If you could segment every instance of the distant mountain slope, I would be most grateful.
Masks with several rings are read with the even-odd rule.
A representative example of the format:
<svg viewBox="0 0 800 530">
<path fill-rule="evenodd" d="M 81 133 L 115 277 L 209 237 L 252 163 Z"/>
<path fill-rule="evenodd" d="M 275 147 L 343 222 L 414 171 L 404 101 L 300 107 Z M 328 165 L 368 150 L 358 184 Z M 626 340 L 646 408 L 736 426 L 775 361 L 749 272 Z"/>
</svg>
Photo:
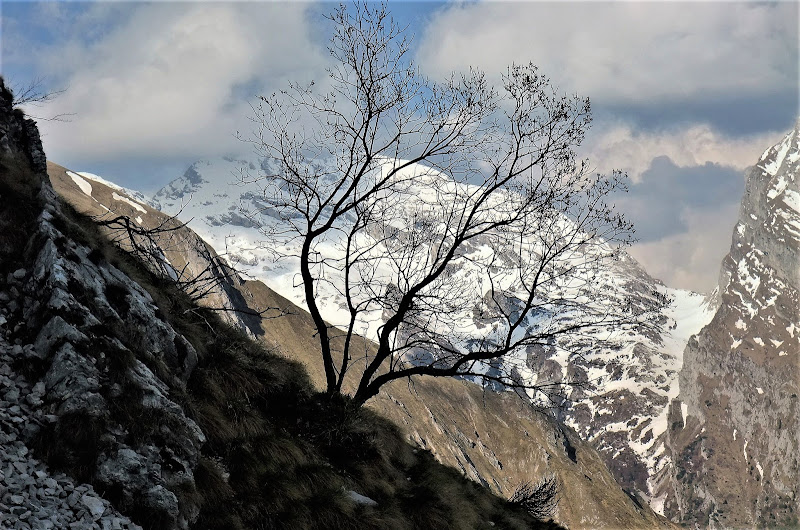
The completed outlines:
<svg viewBox="0 0 800 530">
<path fill-rule="evenodd" d="M 652 512 L 641 499 L 627 494 L 618 486 L 595 450 L 583 441 L 570 429 L 522 404 L 515 396 L 483 392 L 478 386 L 453 380 L 435 380 L 421 379 L 410 386 L 405 382 L 396 382 L 368 405 L 394 420 L 414 442 L 431 450 L 441 460 L 502 495 L 509 496 L 519 484 L 555 474 L 563 485 L 557 519 L 571 528 L 637 528 L 670 527 L 669 523 Z M 299 359 L 308 366 L 313 380 L 321 381 L 320 366 L 316 352 L 318 348 L 309 316 L 294 304 L 259 281 L 233 282 L 248 308 L 257 310 L 273 307 L 289 310 L 291 315 L 275 319 L 264 319 L 254 331 L 268 344 L 289 357 Z M 65 169 L 51 164 L 54 185 L 72 203 L 95 209 L 95 203 L 66 173 Z M 107 208 L 131 208 L 129 215 L 141 214 L 134 206 L 113 198 L 113 194 L 95 180 L 91 195 L 107 202 Z M 368 342 L 363 347 L 373 347 Z"/>
<path fill-rule="evenodd" d="M 650 277 L 632 257 L 626 255 L 600 276 L 595 285 L 596 292 L 615 297 L 623 304 L 628 298 L 635 304 L 645 304 L 655 291 L 675 298 L 675 303 L 666 316 L 663 333 L 652 335 L 635 334 L 615 337 L 613 348 L 598 349 L 591 341 L 569 345 L 574 354 L 552 348 L 519 352 L 515 366 L 526 367 L 528 376 L 543 382 L 558 382 L 570 378 L 587 381 L 588 391 L 571 390 L 562 396 L 565 404 L 576 403 L 560 417 L 598 448 L 617 478 L 625 487 L 649 493 L 648 477 L 663 469 L 666 457 L 659 436 L 666 431 L 668 402 L 678 393 L 677 376 L 686 340 L 710 320 L 714 310 L 702 296 L 690 292 L 670 289 Z M 196 162 L 179 178 L 170 183 L 153 197 L 153 204 L 183 219 L 219 252 L 224 254 L 242 270 L 266 283 L 296 304 L 304 306 L 297 262 L 290 259 L 275 262 L 272 251 L 277 244 L 281 252 L 292 253 L 294 242 L 267 242 L 259 226 L 266 229 L 280 228 L 280 218 L 256 186 L 236 183 L 243 171 L 256 171 L 256 163 L 233 159 Z M 342 297 L 322 284 L 319 295 L 323 316 L 331 323 L 344 322 Z M 245 211 L 260 212 L 256 223 Z M 368 334 L 377 323 L 364 323 Z M 473 319 L 472 313 L 465 309 L 466 319 Z M 480 323 L 475 321 L 475 333 L 479 333 Z"/>
<path fill-rule="evenodd" d="M 800 121 L 780 143 L 766 150 L 754 167 L 748 170 L 747 183 L 729 254 L 724 258 L 720 274 L 720 306 L 712 321 L 687 346 L 681 371 L 679 399 L 673 403 L 667 444 L 674 463 L 660 487 L 667 495 L 666 513 L 678 522 L 713 527 L 797 527 L 800 520 L 800 296 Z"/>
</svg>

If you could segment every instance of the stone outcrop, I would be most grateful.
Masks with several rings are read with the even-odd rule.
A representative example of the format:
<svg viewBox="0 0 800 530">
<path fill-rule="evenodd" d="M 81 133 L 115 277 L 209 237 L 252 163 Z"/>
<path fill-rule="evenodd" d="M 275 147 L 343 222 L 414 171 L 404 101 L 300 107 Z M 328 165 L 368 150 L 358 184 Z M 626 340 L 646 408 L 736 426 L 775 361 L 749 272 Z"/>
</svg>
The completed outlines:
<svg viewBox="0 0 800 530">
<path fill-rule="evenodd" d="M 661 492 L 666 496 L 665 513 L 675 521 L 705 527 L 797 526 L 800 509 L 800 403 L 800 301 L 800 122 L 797 127 L 775 146 L 767 150 L 747 175 L 747 184 L 730 250 L 721 267 L 719 291 L 721 304 L 711 323 L 689 342 L 684 355 L 679 398 L 672 403 L 667 442 L 674 464 L 661 479 Z"/>
<path fill-rule="evenodd" d="M 195 489 L 193 474 L 205 436 L 170 395 L 184 386 L 198 359 L 192 345 L 165 320 L 148 293 L 91 245 L 91 235 L 79 228 L 62 207 L 47 177 L 45 160 L 35 124 L 13 108 L 4 88 L 0 113 L 0 166 L 3 186 L 16 190 L 15 204 L 6 203 L 0 221 L 0 335 L 0 427 L 0 520 L 5 528 L 136 528 L 116 510 L 135 514 L 160 528 L 187 528 L 199 513 L 190 493 Z"/>
</svg>

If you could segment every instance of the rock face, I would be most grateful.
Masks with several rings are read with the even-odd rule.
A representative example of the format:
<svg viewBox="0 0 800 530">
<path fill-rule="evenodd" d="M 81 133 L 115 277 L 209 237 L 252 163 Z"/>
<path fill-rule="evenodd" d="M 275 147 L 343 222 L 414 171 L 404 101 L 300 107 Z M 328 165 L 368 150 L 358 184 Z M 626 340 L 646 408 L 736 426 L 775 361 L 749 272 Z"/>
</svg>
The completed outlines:
<svg viewBox="0 0 800 530">
<path fill-rule="evenodd" d="M 721 305 L 710 324 L 688 343 L 680 376 L 680 398 L 672 403 L 667 443 L 674 464 L 662 478 L 660 488 L 666 497 L 665 514 L 676 521 L 702 526 L 725 527 L 775 526 L 793 527 L 798 524 L 800 485 L 800 326 L 800 177 L 800 120 L 794 131 L 764 153 L 756 165 L 748 171 L 746 193 L 742 201 L 730 251 L 722 265 L 719 288 Z"/>
<path fill-rule="evenodd" d="M 46 165 L 34 123 L 11 109 L 11 99 L 4 96 L 0 110 L 0 182 L 3 194 L 15 189 L 15 201 L 4 204 L 0 220 L 0 387 L 3 400 L 0 404 L 0 482 L 0 520 L 5 528 L 136 528 L 118 509 L 163 528 L 187 528 L 198 514 L 191 494 L 195 489 L 193 474 L 205 436 L 170 396 L 181 389 L 198 360 L 191 344 L 165 321 L 148 293 L 91 245 L 92 236 L 80 229 L 61 206 L 46 174 Z"/>
</svg>

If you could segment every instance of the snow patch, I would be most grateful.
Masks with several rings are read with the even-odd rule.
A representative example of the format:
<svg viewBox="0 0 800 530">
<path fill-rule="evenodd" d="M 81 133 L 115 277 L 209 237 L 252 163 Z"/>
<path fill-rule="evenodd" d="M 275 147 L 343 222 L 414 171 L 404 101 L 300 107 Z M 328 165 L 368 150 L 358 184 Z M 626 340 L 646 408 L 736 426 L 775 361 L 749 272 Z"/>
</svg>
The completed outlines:
<svg viewBox="0 0 800 530">
<path fill-rule="evenodd" d="M 71 171 L 67 171 L 67 174 L 81 190 L 85 194 L 92 197 L 92 185 L 79 175 Z"/>
<path fill-rule="evenodd" d="M 763 340 L 759 337 L 756 337 L 752 339 L 755 343 L 761 346 L 764 346 L 765 344 Z"/>
<path fill-rule="evenodd" d="M 117 201 L 124 202 L 128 204 L 133 208 L 143 213 L 147 213 L 146 209 L 139 204 L 126 197 L 120 195 L 115 192 L 112 192 L 112 198 Z"/>
<path fill-rule="evenodd" d="M 764 474 L 763 473 L 763 469 L 759 462 L 757 462 L 756 465 L 756 467 L 760 475 L 760 479 L 763 483 L 763 478 Z"/>
<path fill-rule="evenodd" d="M 783 200 L 786 205 L 790 208 L 796 212 L 800 213 L 800 193 L 790 189 L 786 189 L 783 194 Z"/>
<path fill-rule="evenodd" d="M 788 152 L 791 146 L 791 142 L 790 141 L 791 135 L 788 135 L 782 142 L 774 160 L 763 167 L 765 172 L 772 176 L 776 175 Z"/>
<path fill-rule="evenodd" d="M 774 187 L 769 190 L 767 194 L 768 199 L 773 199 L 779 195 L 784 192 L 788 184 L 784 176 L 785 175 L 780 175 L 775 183 Z"/>
<path fill-rule="evenodd" d="M 141 192 L 120 186 L 101 177 L 93 173 L 80 171 L 81 172 L 76 172 L 83 178 L 97 182 L 115 190 L 119 191 L 141 203 L 148 203 L 148 198 Z"/>
<path fill-rule="evenodd" d="M 685 403 L 681 403 L 681 410 L 683 422 L 683 426 L 685 429 L 686 425 L 686 420 L 688 413 L 688 405 Z"/>
<path fill-rule="evenodd" d="M 764 392 L 762 388 L 760 387 L 756 387 L 756 390 L 759 395 L 762 395 Z"/>
</svg>

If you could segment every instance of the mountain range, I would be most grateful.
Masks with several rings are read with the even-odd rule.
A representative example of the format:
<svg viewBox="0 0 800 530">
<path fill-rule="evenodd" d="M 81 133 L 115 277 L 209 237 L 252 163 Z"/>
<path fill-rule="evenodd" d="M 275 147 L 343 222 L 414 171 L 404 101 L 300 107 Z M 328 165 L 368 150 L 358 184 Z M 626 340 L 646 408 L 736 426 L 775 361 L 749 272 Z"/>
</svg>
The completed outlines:
<svg viewBox="0 0 800 530">
<path fill-rule="evenodd" d="M 266 237 L 280 231 L 280 219 L 258 186 L 236 178 L 270 168 L 266 162 L 225 159 L 199 161 L 151 198 L 100 177 L 46 162 L 35 126 L 4 103 L 0 113 L 2 195 L 21 198 L 0 214 L 3 267 L 0 284 L 0 378 L 4 402 L 0 447 L 3 523 L 28 520 L 116 527 L 186 528 L 211 524 L 214 491 L 247 491 L 251 473 L 268 473 L 261 463 L 238 469 L 226 447 L 247 452 L 252 442 L 227 438 L 230 427 L 208 409 L 227 402 L 240 430 L 265 444 L 259 425 L 264 411 L 233 387 L 227 396 L 207 383 L 215 377 L 208 344 L 245 345 L 178 295 L 162 295 L 158 282 L 202 290 L 199 302 L 281 358 L 302 362 L 313 386 L 323 387 L 314 327 L 304 310 L 296 261 L 274 257 L 294 254 L 293 241 Z M 562 490 L 554 520 L 568 527 L 671 527 L 671 523 L 703 527 L 790 527 L 798 525 L 798 399 L 800 340 L 800 167 L 800 124 L 764 154 L 746 174 L 747 184 L 730 251 L 722 263 L 718 288 L 709 296 L 668 288 L 625 253 L 601 274 L 593 286 L 601 296 L 644 306 L 664 296 L 672 301 L 657 329 L 587 337 L 584 341 L 516 352 L 510 361 L 535 383 L 583 382 L 554 396 L 558 406 L 546 409 L 515 394 L 452 379 L 394 382 L 369 403 L 369 408 L 390 419 L 414 446 L 502 497 L 509 498 L 520 484 L 554 477 Z M 360 474 L 330 478 L 330 484 L 342 484 L 359 513 L 376 516 L 368 494 L 389 503 L 387 490 Z M 323 316 L 334 325 L 342 322 L 342 298 L 334 288 L 318 292 Z M 244 369 L 238 359 L 226 369 L 269 397 L 274 389 Z M 156 260 L 163 275 L 156 281 L 128 262 L 128 255 Z M 360 347 L 369 350 L 376 321 L 364 322 Z M 239 495 L 230 513 L 253 516 Z M 480 321 L 464 308 L 472 333 L 481 334 Z M 135 419 L 157 418 L 151 429 L 137 429 Z M 309 433 L 300 417 L 285 432 Z M 306 458 L 293 449 L 289 470 Z M 147 245 L 137 249 L 133 235 L 145 233 Z M 285 381 L 295 368 L 281 368 L 276 380 Z M 340 509 L 340 493 L 322 511 Z M 405 449 L 398 449 L 407 463 L 420 460 Z M 298 411 L 318 406 L 302 397 Z M 224 490 L 206 489 L 213 477 Z M 124 252 L 110 251 L 109 238 Z M 243 519 L 227 520 L 235 528 Z"/>
</svg>

